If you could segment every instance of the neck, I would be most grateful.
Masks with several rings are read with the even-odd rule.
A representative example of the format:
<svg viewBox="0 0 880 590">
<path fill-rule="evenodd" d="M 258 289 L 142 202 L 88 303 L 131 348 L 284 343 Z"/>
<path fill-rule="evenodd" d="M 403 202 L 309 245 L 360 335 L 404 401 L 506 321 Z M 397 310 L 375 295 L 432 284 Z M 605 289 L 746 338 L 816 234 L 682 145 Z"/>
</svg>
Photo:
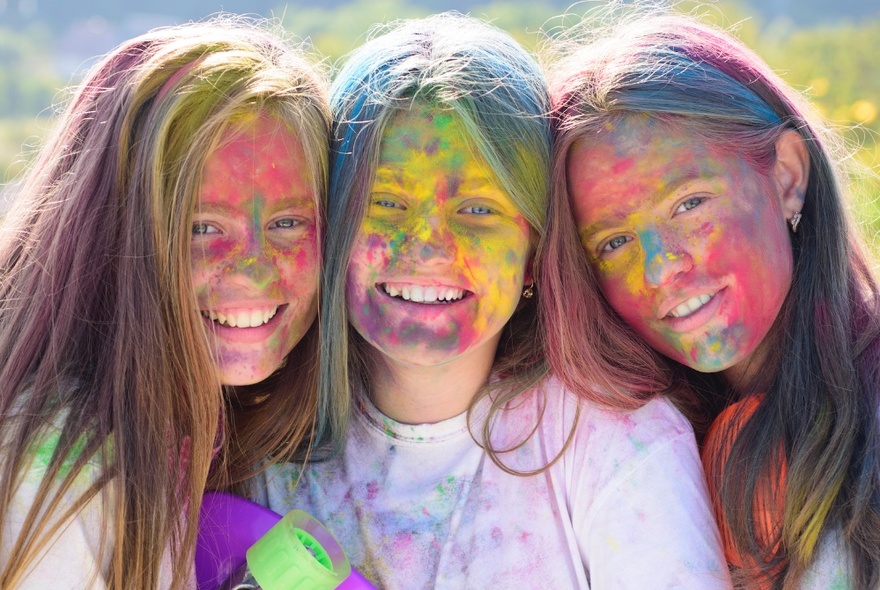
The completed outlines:
<svg viewBox="0 0 880 590">
<path fill-rule="evenodd" d="M 383 414 L 401 423 L 412 424 L 436 423 L 456 416 L 466 411 L 476 396 L 489 380 L 498 343 L 498 337 L 452 360 L 438 365 L 426 366 L 418 365 L 393 359 L 374 349 L 370 361 L 372 365 L 370 395 L 374 404 Z"/>
<path fill-rule="evenodd" d="M 769 345 L 771 339 L 768 335 L 749 357 L 722 372 L 722 376 L 734 392 L 740 397 L 757 393 L 766 392 L 773 382 L 778 365 L 778 360 L 775 355 L 771 353 Z"/>
</svg>

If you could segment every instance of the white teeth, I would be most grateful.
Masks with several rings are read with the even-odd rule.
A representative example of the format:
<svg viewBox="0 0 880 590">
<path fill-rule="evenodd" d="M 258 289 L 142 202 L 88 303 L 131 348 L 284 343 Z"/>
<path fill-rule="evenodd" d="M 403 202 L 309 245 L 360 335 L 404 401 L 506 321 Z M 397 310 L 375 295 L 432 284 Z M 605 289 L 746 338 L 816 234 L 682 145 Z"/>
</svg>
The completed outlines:
<svg viewBox="0 0 880 590">
<path fill-rule="evenodd" d="M 463 298 L 466 290 L 449 287 L 437 286 L 424 287 L 417 285 L 409 285 L 397 287 L 386 283 L 383 287 L 386 293 L 393 297 L 400 297 L 408 301 L 430 303 L 434 303 L 438 301 L 455 301 Z"/>
<path fill-rule="evenodd" d="M 712 295 L 704 294 L 689 299 L 683 303 L 674 308 L 668 315 L 672 317 L 679 318 L 684 317 L 693 313 L 711 300 Z"/>
<path fill-rule="evenodd" d="M 266 323 L 278 312 L 278 306 L 268 309 L 257 309 L 229 310 L 226 312 L 215 312 L 214 310 L 202 311 L 202 315 L 216 321 L 222 325 L 241 328 L 257 327 Z"/>
</svg>

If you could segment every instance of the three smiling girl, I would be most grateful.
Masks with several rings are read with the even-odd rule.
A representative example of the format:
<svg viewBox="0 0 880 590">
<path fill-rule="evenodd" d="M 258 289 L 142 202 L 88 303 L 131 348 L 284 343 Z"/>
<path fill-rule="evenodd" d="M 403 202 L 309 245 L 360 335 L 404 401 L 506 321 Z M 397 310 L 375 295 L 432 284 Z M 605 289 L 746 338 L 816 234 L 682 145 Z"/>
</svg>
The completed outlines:
<svg viewBox="0 0 880 590">
<path fill-rule="evenodd" d="M 284 422 L 318 419 L 262 448 L 274 460 L 334 445 L 338 452 L 308 463 L 276 463 L 251 484 L 250 491 L 279 513 L 296 507 L 310 511 L 336 534 L 357 569 L 382 587 L 477 587 L 710 588 L 730 585 L 691 426 L 672 402 L 691 413 L 694 390 L 735 401 L 710 433 L 704 454 L 729 560 L 744 587 L 783 587 L 841 576 L 862 589 L 877 583 L 876 498 L 877 290 L 847 228 L 830 160 L 792 93 L 749 52 L 729 37 L 680 17 L 649 17 L 554 64 L 550 95 L 535 62 L 508 35 L 471 18 L 443 15 L 401 24 L 369 41 L 349 57 L 332 87 L 331 170 L 320 308 L 317 396 L 308 398 L 312 361 L 288 353 L 314 338 L 315 273 L 319 262 L 321 156 L 306 139 L 301 106 L 218 112 L 224 132 L 186 137 L 201 147 L 196 174 L 181 186 L 187 196 L 177 220 L 191 228 L 186 247 L 170 242 L 181 282 L 159 291 L 156 300 L 188 301 L 179 325 L 193 325 L 192 336 L 214 361 L 192 361 L 212 376 L 215 393 L 196 396 L 183 386 L 184 402 L 227 417 L 223 428 L 185 429 L 159 453 L 190 491 L 187 502 L 158 503 L 172 516 L 151 542 L 176 557 L 182 572 L 193 540 L 186 523 L 207 475 L 206 442 L 223 441 L 211 467 L 213 488 L 235 484 L 242 455 L 258 463 L 245 437 L 262 414 L 289 405 Z M 72 430 L 38 479 L 48 490 L 71 458 L 74 480 L 97 452 L 99 471 L 65 517 L 80 523 L 84 503 L 121 482 L 121 425 L 105 420 L 97 438 L 90 429 Z M 45 424 L 75 424 L 55 382 L 23 372 L 18 388 L 4 395 L 4 439 L 22 450 L 43 441 Z M 100 548 L 92 573 L 114 587 L 132 570 L 122 552 L 127 532 Z M 6 499 L 2 546 L 13 584 L 30 570 L 7 549 L 15 508 Z M 154 87 L 159 101 L 203 62 Z M 146 588 L 164 584 L 159 560 L 149 561 Z M 3 468 L 8 499 L 22 466 L 10 461 Z M 22 415 L 42 417 L 24 431 L 12 429 Z M 287 134 L 276 119 L 295 113 L 299 118 Z M 45 393 L 42 409 L 34 412 L 32 386 Z M 131 405 L 136 413 L 149 396 L 139 388 Z M 816 343 L 828 343 L 835 355 L 826 363 Z M 172 433 L 178 408 L 161 423 Z M 257 383 L 250 396 L 230 387 Z M 88 453 L 73 445 L 87 431 Z M 291 375 L 305 384 L 285 388 Z M 721 373 L 717 382 L 696 374 Z"/>
</svg>

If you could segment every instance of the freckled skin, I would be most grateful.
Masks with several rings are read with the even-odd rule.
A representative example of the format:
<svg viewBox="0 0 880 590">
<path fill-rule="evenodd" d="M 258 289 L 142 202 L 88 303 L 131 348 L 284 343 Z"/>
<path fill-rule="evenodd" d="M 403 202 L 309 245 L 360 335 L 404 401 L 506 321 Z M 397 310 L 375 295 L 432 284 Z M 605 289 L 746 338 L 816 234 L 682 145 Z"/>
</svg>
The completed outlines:
<svg viewBox="0 0 880 590">
<path fill-rule="evenodd" d="M 419 366 L 439 365 L 478 351 L 493 357 L 500 333 L 517 306 L 523 286 L 526 263 L 530 255 L 529 226 L 478 154 L 468 145 L 463 127 L 450 112 L 417 106 L 393 117 L 382 138 L 379 163 L 366 214 L 354 246 L 347 279 L 347 302 L 351 324 L 363 337 L 392 361 Z M 386 283 L 410 283 L 453 287 L 467 290 L 469 294 L 463 301 L 447 305 L 420 305 L 389 297 L 379 285 Z"/>
<path fill-rule="evenodd" d="M 654 348 L 677 361 L 703 372 L 724 371 L 750 359 L 769 331 L 791 286 L 792 253 L 782 202 L 770 179 L 763 179 L 735 154 L 670 130 L 650 120 L 629 120 L 595 139 L 583 140 L 573 147 L 568 158 L 568 183 L 581 239 L 597 273 L 602 293 L 621 317 Z M 695 296 L 716 293 L 717 299 L 705 308 L 715 312 L 698 326 L 679 324 L 665 316 L 678 305 Z"/>
<path fill-rule="evenodd" d="M 282 306 L 271 323 L 274 329 L 268 329 L 255 341 L 243 341 L 239 335 L 247 329 L 223 327 L 205 318 L 210 342 L 224 385 L 242 385 L 260 382 L 277 369 L 312 324 L 317 312 L 318 257 L 317 218 L 304 153 L 296 136 L 286 132 L 281 124 L 267 117 L 261 117 L 231 131 L 227 142 L 208 158 L 204 171 L 199 201 L 196 207 L 191 250 L 193 287 L 201 310 L 221 311 Z"/>
</svg>

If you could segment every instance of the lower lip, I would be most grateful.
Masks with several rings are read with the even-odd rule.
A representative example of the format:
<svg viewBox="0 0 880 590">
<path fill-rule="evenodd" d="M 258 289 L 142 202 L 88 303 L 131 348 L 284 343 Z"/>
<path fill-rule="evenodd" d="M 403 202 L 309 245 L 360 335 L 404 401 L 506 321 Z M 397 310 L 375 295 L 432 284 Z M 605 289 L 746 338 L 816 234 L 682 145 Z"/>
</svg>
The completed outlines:
<svg viewBox="0 0 880 590">
<path fill-rule="evenodd" d="M 239 343 L 246 344 L 263 342 L 273 334 L 274 334 L 282 321 L 282 317 L 288 309 L 287 303 L 279 306 L 274 316 L 267 322 L 259 326 L 244 328 L 232 327 L 227 325 L 223 325 L 216 321 L 204 316 L 201 317 L 208 327 L 209 332 L 226 342 L 231 343 Z"/>
<path fill-rule="evenodd" d="M 708 302 L 690 315 L 678 318 L 669 316 L 662 320 L 667 327 L 678 332 L 686 332 L 694 330 L 702 326 L 713 318 L 717 313 L 722 302 L 722 297 L 726 292 L 726 288 L 724 288 L 714 294 Z"/>
</svg>

